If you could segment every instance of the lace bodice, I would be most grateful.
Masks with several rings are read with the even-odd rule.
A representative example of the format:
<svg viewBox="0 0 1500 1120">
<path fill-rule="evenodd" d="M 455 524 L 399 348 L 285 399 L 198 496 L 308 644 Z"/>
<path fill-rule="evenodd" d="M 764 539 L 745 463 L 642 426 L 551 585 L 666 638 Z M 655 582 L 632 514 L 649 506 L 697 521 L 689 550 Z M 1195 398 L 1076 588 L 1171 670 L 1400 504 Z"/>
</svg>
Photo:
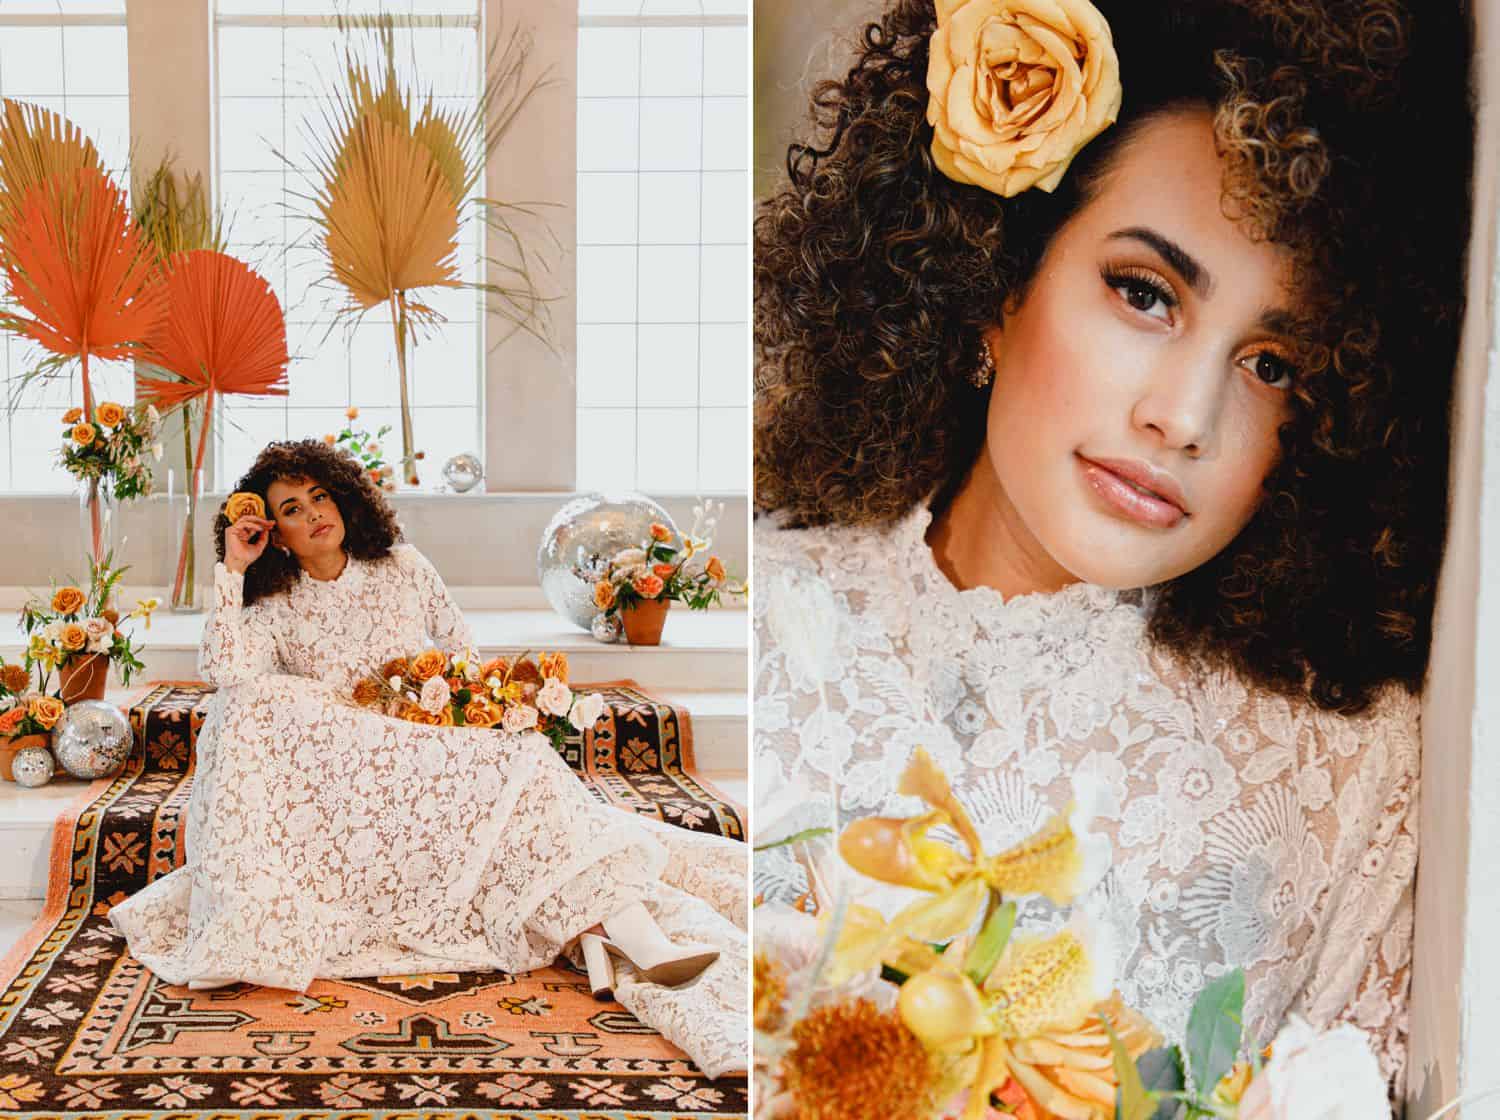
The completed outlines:
<svg viewBox="0 0 1500 1120">
<path fill-rule="evenodd" d="M 1116 592 L 1085 584 L 1006 600 L 989 588 L 957 590 L 936 565 L 925 537 L 932 513 L 922 504 L 891 528 L 781 529 L 765 518 L 755 527 L 755 818 L 758 844 L 819 825 L 870 814 L 912 815 L 921 803 L 893 794 L 898 776 L 915 747 L 924 746 L 947 772 L 991 852 L 1022 839 L 1070 799 L 1073 774 L 1093 774 L 1108 791 L 1098 828 L 1113 843 L 1113 869 L 1084 903 L 1115 930 L 1122 994 L 1171 1038 L 1181 1039 L 1192 1000 L 1207 981 L 1236 965 L 1246 970 L 1248 1037 L 1268 1041 L 1287 1012 L 1298 1011 L 1317 1025 L 1345 1019 L 1369 1031 L 1388 1077 L 1401 1089 L 1417 846 L 1418 700 L 1392 686 L 1363 714 L 1343 717 L 1263 691 L 1153 648 L 1145 634 L 1150 591 Z M 854 876 L 818 840 L 810 853 L 786 846 L 756 854 L 757 896 L 796 904 L 841 888 L 890 912 L 912 895 Z M 804 573 L 822 577 L 838 606 L 834 650 L 818 681 L 779 645 L 767 616 L 780 587 Z M 1061 918 L 1045 900 L 1022 905 L 1022 927 L 1054 927 Z"/>
<path fill-rule="evenodd" d="M 215 567 L 215 606 L 203 633 L 198 670 L 206 680 L 223 687 L 266 672 L 281 672 L 321 680 L 345 694 L 357 679 L 393 657 L 411 654 L 432 643 L 451 654 L 474 644 L 467 622 L 430 562 L 410 544 L 396 544 L 388 556 L 373 562 L 350 557 L 338 578 L 322 582 L 303 573 L 288 592 L 264 597 L 247 608 L 243 606 L 244 577 L 218 563 Z"/>
</svg>

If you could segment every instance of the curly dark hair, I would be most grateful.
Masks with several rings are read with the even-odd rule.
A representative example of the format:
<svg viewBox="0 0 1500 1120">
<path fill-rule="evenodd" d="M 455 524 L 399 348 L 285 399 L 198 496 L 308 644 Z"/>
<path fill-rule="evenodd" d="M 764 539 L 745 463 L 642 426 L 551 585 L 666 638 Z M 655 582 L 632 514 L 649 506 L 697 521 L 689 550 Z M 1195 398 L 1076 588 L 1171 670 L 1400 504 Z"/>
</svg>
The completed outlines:
<svg viewBox="0 0 1500 1120">
<path fill-rule="evenodd" d="M 385 557 L 403 536 L 395 514 L 378 487 L 350 454 L 315 438 L 297 441 L 276 441 L 267 445 L 235 486 L 235 491 L 255 493 L 265 500 L 272 482 L 307 479 L 321 485 L 333 498 L 344 524 L 343 550 L 350 556 L 368 561 Z M 245 573 L 243 601 L 246 607 L 258 599 L 289 589 L 300 575 L 300 566 L 294 557 L 269 546 Z M 225 531 L 230 523 L 222 505 L 214 522 L 216 556 L 221 562 L 225 555 Z"/>
<path fill-rule="evenodd" d="M 815 141 L 790 146 L 787 183 L 761 205 L 755 223 L 756 398 L 754 487 L 759 508 L 783 510 L 787 525 L 894 522 L 930 493 L 941 510 L 975 461 L 985 437 L 985 393 L 969 384 L 979 333 L 1022 295 L 1054 233 L 1093 195 L 1119 146 L 1152 117 L 1190 106 L 1209 107 L 1223 167 L 1223 210 L 1252 237 L 1287 247 L 1300 306 L 1293 416 L 1280 430 L 1281 455 L 1254 518 L 1228 547 L 1198 569 L 1160 586 L 1149 628 L 1156 643 L 1233 668 L 1250 680 L 1333 710 L 1358 711 L 1390 680 L 1419 691 L 1429 655 L 1433 602 L 1447 515 L 1448 419 L 1463 303 L 1474 115 L 1469 83 L 1472 19 L 1465 3 L 1424 2 L 1419 13 L 1393 0 L 1096 0 L 1119 53 L 1124 99 L 1117 123 L 1084 147 L 1053 194 L 1031 189 L 1009 199 L 952 181 L 934 167 L 926 118 L 928 43 L 936 24 L 932 0 L 899 0 L 863 31 L 855 63 L 843 80 L 819 83 L 812 96 Z"/>
</svg>

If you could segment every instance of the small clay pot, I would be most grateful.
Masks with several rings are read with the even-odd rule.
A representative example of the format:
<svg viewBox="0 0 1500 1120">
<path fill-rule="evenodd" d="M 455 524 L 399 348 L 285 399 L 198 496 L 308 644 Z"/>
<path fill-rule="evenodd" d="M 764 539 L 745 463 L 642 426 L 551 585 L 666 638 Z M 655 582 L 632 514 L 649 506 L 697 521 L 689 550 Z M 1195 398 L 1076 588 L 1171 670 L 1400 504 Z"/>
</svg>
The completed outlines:
<svg viewBox="0 0 1500 1120">
<path fill-rule="evenodd" d="M 105 655 L 96 653 L 73 659 L 68 665 L 59 668 L 60 682 L 60 699 L 68 705 L 84 700 L 104 700 L 108 678 L 109 660 Z"/>
<path fill-rule="evenodd" d="M 632 645 L 654 646 L 659 644 L 667 613 L 671 603 L 670 599 L 643 600 L 621 609 L 620 616 L 627 641 Z"/>
<path fill-rule="evenodd" d="M 0 741 L 0 780 L 15 782 L 12 763 L 14 758 L 20 751 L 29 747 L 47 747 L 50 743 L 50 734 L 31 734 Z"/>
</svg>

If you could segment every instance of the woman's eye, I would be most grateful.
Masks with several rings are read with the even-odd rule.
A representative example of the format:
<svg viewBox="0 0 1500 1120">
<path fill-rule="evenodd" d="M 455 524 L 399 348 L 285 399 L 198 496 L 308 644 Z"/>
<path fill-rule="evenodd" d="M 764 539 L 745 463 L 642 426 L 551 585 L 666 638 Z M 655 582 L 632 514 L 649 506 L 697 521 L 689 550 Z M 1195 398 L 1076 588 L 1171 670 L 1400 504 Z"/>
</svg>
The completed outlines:
<svg viewBox="0 0 1500 1120">
<path fill-rule="evenodd" d="M 1166 320 L 1177 301 L 1170 291 L 1154 280 L 1124 272 L 1105 272 L 1106 283 L 1119 294 L 1129 307 L 1151 317 Z"/>
<path fill-rule="evenodd" d="M 1295 378 L 1295 367 L 1280 355 L 1272 351 L 1262 351 L 1250 357 L 1249 369 L 1260 382 L 1274 388 L 1289 388 Z"/>
</svg>

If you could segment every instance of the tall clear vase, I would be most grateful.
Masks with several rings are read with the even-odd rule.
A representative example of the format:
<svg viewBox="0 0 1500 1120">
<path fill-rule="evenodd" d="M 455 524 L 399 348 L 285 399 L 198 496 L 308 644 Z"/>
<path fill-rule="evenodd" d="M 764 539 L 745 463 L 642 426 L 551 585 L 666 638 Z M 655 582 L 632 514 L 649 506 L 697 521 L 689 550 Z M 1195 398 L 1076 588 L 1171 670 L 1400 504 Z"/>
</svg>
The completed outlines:
<svg viewBox="0 0 1500 1120">
<path fill-rule="evenodd" d="M 93 564 L 101 564 L 116 549 L 118 526 L 118 502 L 114 497 L 108 481 L 95 478 L 81 480 L 79 489 L 80 521 L 84 552 Z"/>
<path fill-rule="evenodd" d="M 202 494 L 203 471 L 194 471 L 190 479 L 174 469 L 168 471 L 167 494 L 169 511 L 168 526 L 170 547 L 167 554 L 173 558 L 169 580 L 169 610 L 180 613 L 197 613 L 204 609 L 198 585 L 198 557 L 196 553 L 196 515 Z"/>
</svg>

